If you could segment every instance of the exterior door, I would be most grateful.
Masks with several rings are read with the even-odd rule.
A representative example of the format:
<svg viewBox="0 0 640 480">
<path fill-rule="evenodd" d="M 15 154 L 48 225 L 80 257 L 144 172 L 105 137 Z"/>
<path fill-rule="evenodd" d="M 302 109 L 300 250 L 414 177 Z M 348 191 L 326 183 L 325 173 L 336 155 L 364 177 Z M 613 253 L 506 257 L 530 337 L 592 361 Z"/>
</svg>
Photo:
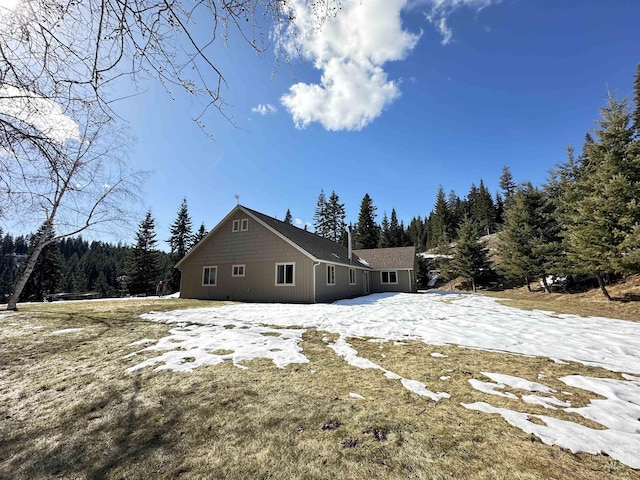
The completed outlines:
<svg viewBox="0 0 640 480">
<path fill-rule="evenodd" d="M 368 271 L 364 271 L 363 284 L 364 282 L 364 293 L 369 295 L 370 291 L 369 277 L 369 273 Z"/>
</svg>

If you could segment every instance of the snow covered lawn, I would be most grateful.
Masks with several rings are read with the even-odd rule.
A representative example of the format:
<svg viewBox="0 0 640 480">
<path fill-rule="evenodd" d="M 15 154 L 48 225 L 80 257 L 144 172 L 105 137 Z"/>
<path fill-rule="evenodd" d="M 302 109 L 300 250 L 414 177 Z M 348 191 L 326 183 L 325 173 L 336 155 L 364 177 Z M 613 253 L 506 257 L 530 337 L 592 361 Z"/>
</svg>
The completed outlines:
<svg viewBox="0 0 640 480">
<path fill-rule="evenodd" d="M 513 409 L 495 407 L 489 401 L 462 404 L 465 408 L 502 415 L 507 422 L 538 437 L 545 444 L 562 446 L 574 452 L 604 453 L 635 469 L 640 468 L 640 323 L 602 318 L 589 318 L 538 311 L 517 310 L 500 304 L 486 296 L 442 293 L 421 294 L 379 294 L 327 305 L 237 304 L 220 307 L 150 313 L 141 316 L 147 320 L 173 325 L 170 335 L 158 340 L 142 339 L 136 344 L 146 347 L 125 357 L 133 364 L 127 371 L 134 372 L 147 368 L 188 372 L 201 366 L 230 361 L 240 368 L 248 368 L 242 362 L 258 358 L 271 359 L 277 367 L 309 362 L 300 344 L 304 331 L 312 329 L 337 335 L 337 340 L 326 339 L 327 346 L 351 365 L 364 369 L 376 369 L 387 378 L 398 381 L 398 385 L 435 402 L 447 401 L 461 403 L 447 392 L 434 392 L 423 382 L 402 376 L 377 364 L 375 360 L 362 357 L 349 341 L 353 338 L 366 338 L 373 342 L 402 342 L 418 341 L 433 345 L 452 345 L 483 350 L 546 357 L 558 362 L 575 362 L 620 373 L 617 380 L 574 375 L 558 378 L 562 383 L 594 393 L 591 405 L 581 408 L 572 408 L 569 401 L 556 398 L 558 392 L 545 385 L 543 378 L 521 378 L 497 372 L 482 372 L 482 378 L 468 380 L 474 388 L 487 394 L 507 398 L 513 402 Z M 593 429 L 580 424 L 547 416 L 526 413 L 527 404 L 542 405 L 551 412 L 558 409 L 578 414 L 601 425 L 601 429 Z M 158 354 L 140 362 L 135 359 L 142 352 Z M 507 386 L 523 392 L 501 392 Z M 349 392 L 354 399 L 361 395 L 357 392 Z"/>
</svg>

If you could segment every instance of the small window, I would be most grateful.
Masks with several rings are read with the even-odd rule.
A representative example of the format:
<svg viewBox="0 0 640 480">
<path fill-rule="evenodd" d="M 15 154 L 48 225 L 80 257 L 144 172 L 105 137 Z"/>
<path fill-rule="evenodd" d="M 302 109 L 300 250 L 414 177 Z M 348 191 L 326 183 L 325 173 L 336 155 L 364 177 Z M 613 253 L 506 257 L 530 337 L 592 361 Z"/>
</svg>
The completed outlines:
<svg viewBox="0 0 640 480">
<path fill-rule="evenodd" d="M 279 286 L 285 285 L 290 286 L 295 286 L 295 263 L 280 263 L 276 265 L 276 285 Z"/>
<path fill-rule="evenodd" d="M 397 284 L 397 272 L 395 271 L 382 271 L 381 274 L 381 283 L 384 284 Z"/>
<path fill-rule="evenodd" d="M 335 285 L 335 266 L 333 265 L 327 265 L 327 285 Z"/>
<path fill-rule="evenodd" d="M 203 277 L 202 286 L 216 286 L 217 282 L 217 266 L 211 266 L 207 267 L 203 267 Z"/>
<path fill-rule="evenodd" d="M 248 229 L 248 218 L 243 218 L 245 219 L 241 219 L 233 220 L 232 231 L 234 232 L 243 231 L 247 231 Z"/>
<path fill-rule="evenodd" d="M 245 275 L 245 265 L 233 265 L 232 268 L 232 276 L 235 277 L 244 277 Z"/>
<path fill-rule="evenodd" d="M 355 285 L 356 283 L 356 271 L 354 268 L 350 268 L 349 271 L 349 284 L 351 285 Z"/>
</svg>

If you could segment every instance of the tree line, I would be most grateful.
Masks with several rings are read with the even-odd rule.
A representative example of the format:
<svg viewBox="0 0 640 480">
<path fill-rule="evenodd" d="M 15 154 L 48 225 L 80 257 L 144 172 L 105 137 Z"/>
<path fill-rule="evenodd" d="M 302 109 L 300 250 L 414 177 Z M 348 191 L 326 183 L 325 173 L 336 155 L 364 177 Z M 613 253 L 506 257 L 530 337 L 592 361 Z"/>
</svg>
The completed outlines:
<svg viewBox="0 0 640 480">
<path fill-rule="evenodd" d="M 104 297 L 116 297 L 130 295 L 149 295 L 157 293 L 158 282 L 163 282 L 163 293 L 171 293 L 179 290 L 180 272 L 173 267 L 193 246 L 208 233 L 203 223 L 197 231 L 192 231 L 192 224 L 188 211 L 185 198 L 170 229 L 170 237 L 166 240 L 170 248 L 169 253 L 159 250 L 154 218 L 149 210 L 140 224 L 135 237 L 135 243 L 130 246 L 99 241 L 88 241 L 81 236 L 64 238 L 47 244 L 38 257 L 34 269 L 20 295 L 20 301 L 43 301 L 53 294 L 63 292 L 96 292 Z M 0 303 L 5 303 L 11 295 L 31 253 L 39 243 L 40 236 L 46 234 L 44 227 L 34 234 L 15 236 L 0 230 Z M 55 231 L 47 234 L 55 236 Z"/>
</svg>

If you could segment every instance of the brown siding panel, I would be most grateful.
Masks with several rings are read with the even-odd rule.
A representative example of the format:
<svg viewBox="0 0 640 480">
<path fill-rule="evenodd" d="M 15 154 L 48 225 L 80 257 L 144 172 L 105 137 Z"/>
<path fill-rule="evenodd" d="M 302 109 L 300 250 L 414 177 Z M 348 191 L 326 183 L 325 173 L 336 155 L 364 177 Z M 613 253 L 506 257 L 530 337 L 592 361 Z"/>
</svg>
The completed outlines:
<svg viewBox="0 0 640 480">
<path fill-rule="evenodd" d="M 207 243 L 196 250 L 182 266 L 181 294 L 182 298 L 193 298 L 240 301 L 275 302 L 313 302 L 312 270 L 313 262 L 309 257 L 250 217 L 247 231 L 232 232 L 233 220 L 247 218 L 246 214 L 239 211 L 218 227 L 216 232 L 205 240 Z M 275 286 L 275 265 L 282 262 L 295 263 L 295 286 Z M 206 266 L 218 266 L 217 286 L 202 286 L 202 269 Z M 245 277 L 232 277 L 232 265 L 245 264 Z"/>
</svg>

